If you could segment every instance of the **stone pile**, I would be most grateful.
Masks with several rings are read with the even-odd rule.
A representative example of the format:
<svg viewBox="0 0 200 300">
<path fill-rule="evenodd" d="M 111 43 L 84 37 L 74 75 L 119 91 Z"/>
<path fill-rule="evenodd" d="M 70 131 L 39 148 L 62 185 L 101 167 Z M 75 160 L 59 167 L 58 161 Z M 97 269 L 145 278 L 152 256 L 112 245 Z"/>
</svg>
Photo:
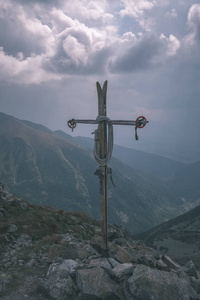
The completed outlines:
<svg viewBox="0 0 200 300">
<path fill-rule="evenodd" d="M 200 286 L 199 275 L 192 262 L 182 267 L 176 263 L 167 256 L 160 256 L 153 250 L 137 243 L 133 241 L 127 242 L 124 238 L 119 238 L 109 243 L 109 257 L 103 257 L 99 252 L 95 250 L 100 243 L 100 237 L 95 237 L 89 242 L 83 242 L 73 241 L 69 243 L 74 250 L 73 259 L 66 253 L 66 259 L 57 258 L 49 267 L 46 277 L 41 281 L 39 290 L 45 295 L 54 299 L 121 299 L 151 300 L 149 299 L 161 300 L 200 299 Z"/>
<path fill-rule="evenodd" d="M 8 226 L 7 231 L 0 237 L 3 244 L 3 250 L 0 255 L 0 296 L 2 300 L 21 300 L 29 298 L 29 300 L 51 299 L 60 300 L 99 300 L 182 300 L 200 300 L 200 279 L 199 274 L 191 260 L 184 266 L 179 265 L 169 257 L 165 255 L 160 255 L 154 250 L 137 241 L 132 240 L 125 230 L 117 230 L 116 226 L 110 227 L 109 234 L 109 253 L 106 257 L 101 248 L 101 236 L 95 235 L 89 240 L 84 240 L 74 232 L 67 232 L 57 235 L 57 242 L 46 244 L 36 241 L 28 234 L 20 233 L 17 225 L 13 223 Z M 0 210 L 2 216 L 5 212 L 6 208 L 5 201 L 6 198 L 4 194 L 4 203 Z M 20 284 L 14 285 L 16 278 L 21 280 Z M 26 203 L 22 201 L 25 205 L 20 205 L 22 210 L 25 209 Z M 8 201 L 13 198 L 10 195 Z M 23 251 L 24 257 L 21 256 Z M 0 214 L 0 221 L 2 217 Z"/>
</svg>

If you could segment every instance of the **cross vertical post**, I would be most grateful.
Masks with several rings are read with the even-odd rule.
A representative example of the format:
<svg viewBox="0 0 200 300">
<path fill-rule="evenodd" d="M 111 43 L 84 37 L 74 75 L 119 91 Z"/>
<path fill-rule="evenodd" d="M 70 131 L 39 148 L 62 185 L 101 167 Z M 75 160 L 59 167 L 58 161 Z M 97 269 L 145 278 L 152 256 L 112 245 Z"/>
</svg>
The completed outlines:
<svg viewBox="0 0 200 300">
<path fill-rule="evenodd" d="M 107 188 L 108 183 L 107 181 L 108 177 L 108 173 L 107 164 L 103 166 L 99 166 L 101 174 L 103 175 L 102 180 L 102 186 L 100 190 L 101 213 L 101 223 L 102 245 L 102 249 L 106 251 L 107 253 L 108 247 L 107 225 L 107 196 L 108 186 Z M 106 103 L 107 87 L 107 81 L 105 81 L 103 88 L 102 90 L 100 84 L 97 82 L 98 106 L 98 114 L 101 118 L 101 116 L 106 117 L 107 111 Z M 105 122 L 101 122 L 98 129 L 99 131 L 99 151 L 100 159 L 102 159 L 106 158 L 107 154 L 107 126 Z"/>
</svg>

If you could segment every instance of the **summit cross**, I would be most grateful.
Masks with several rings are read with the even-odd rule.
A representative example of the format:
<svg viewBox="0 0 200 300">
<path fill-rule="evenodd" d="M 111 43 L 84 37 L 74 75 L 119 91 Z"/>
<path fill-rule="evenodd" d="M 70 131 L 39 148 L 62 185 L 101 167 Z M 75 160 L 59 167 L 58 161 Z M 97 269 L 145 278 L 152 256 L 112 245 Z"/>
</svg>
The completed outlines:
<svg viewBox="0 0 200 300">
<path fill-rule="evenodd" d="M 135 126 L 135 137 L 138 141 L 137 128 L 143 128 L 148 122 L 145 117 L 141 116 L 136 119 L 136 121 L 124 120 L 110 120 L 107 116 L 106 96 L 107 94 L 107 79 L 101 89 L 99 82 L 96 83 L 98 99 L 98 117 L 94 120 L 89 119 L 84 120 L 78 119 L 72 119 L 68 121 L 68 126 L 73 130 L 76 126 L 77 123 L 90 124 L 98 124 L 98 128 L 94 132 L 94 156 L 96 161 L 99 165 L 99 167 L 94 174 L 99 176 L 100 184 L 100 191 L 101 213 L 101 232 L 102 238 L 101 245 L 106 257 L 108 254 L 108 216 L 107 204 L 108 200 L 108 174 L 110 174 L 112 181 L 112 171 L 108 164 L 111 159 L 112 155 L 113 145 L 113 125 L 128 125 Z"/>
</svg>

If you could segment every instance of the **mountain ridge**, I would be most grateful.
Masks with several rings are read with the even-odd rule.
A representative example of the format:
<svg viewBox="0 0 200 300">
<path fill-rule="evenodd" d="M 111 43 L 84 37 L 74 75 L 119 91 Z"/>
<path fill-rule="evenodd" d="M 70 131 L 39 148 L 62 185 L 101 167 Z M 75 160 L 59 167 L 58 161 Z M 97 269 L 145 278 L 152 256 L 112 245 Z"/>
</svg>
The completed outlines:
<svg viewBox="0 0 200 300">
<path fill-rule="evenodd" d="M 150 174 L 156 177 L 160 178 L 160 177 L 164 179 L 170 176 L 174 167 L 182 169 L 186 164 L 164 157 L 154 154 L 148 153 L 134 149 L 129 148 L 117 145 L 114 145 L 113 152 L 113 156 L 120 160 L 122 162 L 132 167 Z M 69 139 L 89 149 L 93 149 L 94 142 L 92 138 L 84 137 L 74 137 L 67 134 L 60 130 L 56 130 L 54 133 L 59 136 L 64 138 Z M 158 166 L 155 171 L 155 160 Z M 133 159 L 134 156 L 134 161 Z"/>
<path fill-rule="evenodd" d="M 25 121 L 21 121 L 15 118 L 0 114 L 0 142 L 2 146 L 0 149 L 0 175 L 1 181 L 5 182 L 13 193 L 22 197 L 28 201 L 39 204 L 47 204 L 59 208 L 63 208 L 69 211 L 80 210 L 100 220 L 99 181 L 98 177 L 93 175 L 95 171 L 98 167 L 95 162 L 91 151 L 76 144 L 71 139 L 67 140 L 57 136 L 54 132 L 47 130 L 44 126 Z M 183 212 L 190 207 L 191 203 L 185 203 L 181 200 L 180 196 L 173 193 L 164 182 L 129 167 L 124 164 L 113 157 L 111 163 L 114 175 L 113 175 L 117 188 L 112 187 L 109 181 L 108 202 L 109 220 L 113 223 L 117 223 L 129 229 L 134 233 L 143 231 L 177 215 Z"/>
<path fill-rule="evenodd" d="M 200 177 L 200 162 L 198 161 L 194 163 L 188 164 L 180 162 L 158 155 L 147 153 L 133 149 L 117 145 L 114 145 L 113 156 L 128 166 L 138 170 L 150 175 L 160 180 L 161 179 L 167 183 L 168 183 L 170 188 L 186 202 L 189 200 L 189 202 L 193 202 L 198 204 L 200 200 L 200 190 L 198 178 Z M 55 131 L 54 133 L 59 136 L 70 140 L 78 144 L 91 150 L 94 144 L 93 139 L 89 138 L 79 137 L 73 137 L 61 131 Z"/>
</svg>

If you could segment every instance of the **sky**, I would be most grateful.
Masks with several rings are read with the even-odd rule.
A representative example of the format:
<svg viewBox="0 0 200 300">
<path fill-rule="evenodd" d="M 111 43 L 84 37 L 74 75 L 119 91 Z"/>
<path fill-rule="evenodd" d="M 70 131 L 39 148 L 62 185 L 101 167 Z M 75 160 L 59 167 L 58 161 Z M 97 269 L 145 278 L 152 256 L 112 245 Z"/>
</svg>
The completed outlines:
<svg viewBox="0 0 200 300">
<path fill-rule="evenodd" d="M 109 118 L 114 119 L 134 120 L 139 116 L 145 116 L 150 122 L 142 129 L 138 129 L 139 141 L 134 140 L 134 128 L 126 126 L 114 126 L 114 143 L 190 163 L 200 160 L 200 126 L 199 122 L 200 104 L 200 2 L 191 0 L 149 0 L 75 0 L 71 1 L 65 0 L 0 0 L 0 111 L 18 118 L 27 120 L 44 125 L 53 130 L 61 130 L 73 136 L 78 135 L 92 137 L 91 133 L 97 125 L 78 124 L 72 133 L 67 126 L 67 120 L 72 118 L 81 119 L 96 119 L 97 113 L 97 100 L 96 81 L 103 85 L 104 81 L 108 79 L 107 104 L 107 114 Z"/>
</svg>

